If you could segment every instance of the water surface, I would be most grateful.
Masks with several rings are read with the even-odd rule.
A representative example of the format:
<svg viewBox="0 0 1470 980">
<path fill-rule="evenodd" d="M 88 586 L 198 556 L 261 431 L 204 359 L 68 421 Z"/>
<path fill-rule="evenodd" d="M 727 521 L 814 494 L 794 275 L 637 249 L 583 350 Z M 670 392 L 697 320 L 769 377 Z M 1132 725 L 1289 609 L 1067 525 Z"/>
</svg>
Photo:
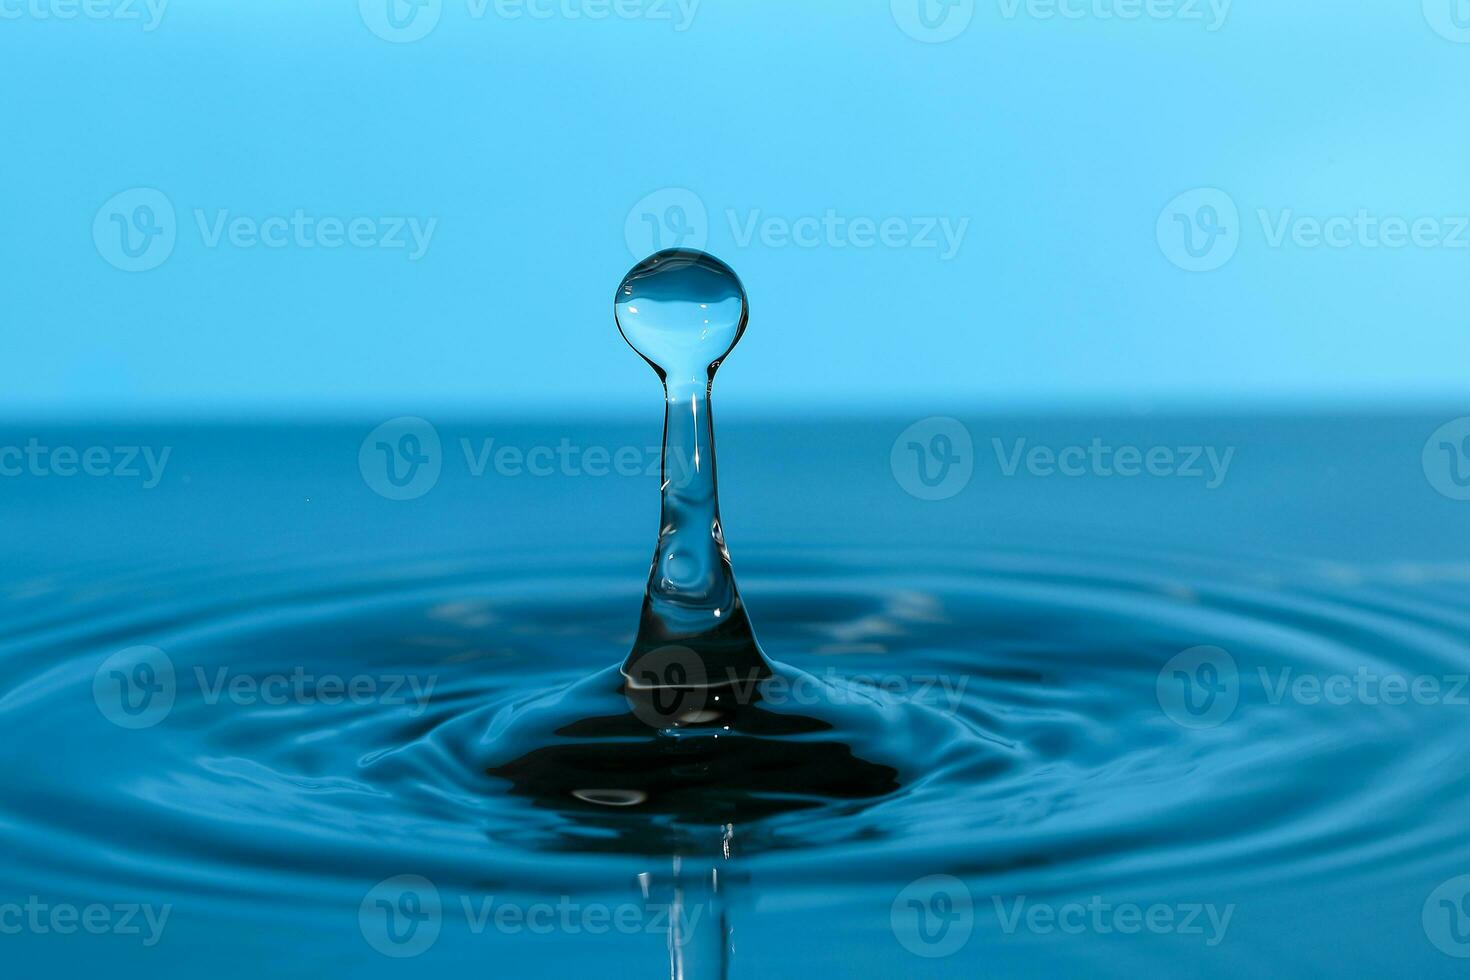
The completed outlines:
<svg viewBox="0 0 1470 980">
<path fill-rule="evenodd" d="M 1452 976 L 1470 933 L 1455 878 L 1469 873 L 1466 697 L 1470 509 L 1430 486 L 1420 452 L 1442 418 L 1033 420 L 962 415 L 974 441 L 970 481 L 948 499 L 926 500 L 918 474 L 893 471 L 894 443 L 915 418 L 734 426 L 721 424 L 722 506 L 743 596 L 768 654 L 813 681 L 766 698 L 770 726 L 680 764 L 656 742 L 580 706 L 618 704 L 611 676 L 634 640 L 656 510 L 658 427 L 436 421 L 438 475 L 418 497 L 401 500 L 359 458 L 368 425 L 6 429 L 2 444 L 170 450 L 160 479 L 27 473 L 2 480 L 5 556 L 0 654 L 1 799 L 3 947 L 19 974 L 378 976 L 408 970 L 668 976 L 672 959 L 688 975 L 1017 976 Z M 1091 445 L 1234 449 L 1222 478 L 1005 472 L 1020 439 L 1027 449 Z M 605 719 L 573 737 L 590 755 L 534 764 L 536 715 Z M 552 450 L 551 473 L 492 461 L 504 446 Z M 55 908 L 96 906 L 97 935 L 50 917 Z M 857 718 L 839 731 L 799 730 L 802 718 Z M 603 466 L 592 446 L 640 465 Z"/>
</svg>

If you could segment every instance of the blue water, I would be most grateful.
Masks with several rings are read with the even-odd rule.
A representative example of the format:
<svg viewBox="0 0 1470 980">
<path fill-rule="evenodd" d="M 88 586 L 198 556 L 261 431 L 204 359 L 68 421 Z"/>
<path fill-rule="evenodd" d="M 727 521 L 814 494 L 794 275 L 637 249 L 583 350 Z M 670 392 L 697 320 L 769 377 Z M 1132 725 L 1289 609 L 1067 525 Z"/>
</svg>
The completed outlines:
<svg viewBox="0 0 1470 980">
<path fill-rule="evenodd" d="M 584 715 L 633 643 L 656 520 L 658 422 L 436 420 L 419 444 L 438 471 L 397 489 L 362 454 L 374 425 L 5 427 L 0 445 L 169 451 L 158 478 L 25 473 L 0 479 L 5 562 L 0 577 L 0 772 L 0 951 L 12 976 L 670 976 L 1154 976 L 1454 976 L 1470 951 L 1466 764 L 1470 711 L 1455 678 L 1469 671 L 1470 510 L 1427 480 L 1423 447 L 1450 413 L 1434 417 L 1029 419 L 959 414 L 974 443 L 969 480 L 952 495 L 894 464 L 913 419 L 720 421 L 721 507 L 743 598 L 767 654 L 817 683 L 770 706 L 786 718 L 834 712 L 859 720 L 839 732 L 781 733 L 790 747 L 715 780 L 696 757 L 680 793 L 656 782 L 640 737 L 591 728 L 603 782 L 579 786 L 491 773 L 535 750 L 534 717 Z M 1017 439 L 1056 450 L 1086 445 L 1234 449 L 1223 474 L 1122 477 L 1004 470 Z M 1389 705 L 1355 690 L 1337 705 L 1298 685 L 1360 675 L 1441 684 L 1438 694 Z M 563 445 L 577 448 L 540 477 L 493 453 Z M 591 446 L 638 461 L 606 476 Z M 794 759 L 803 781 L 759 774 Z M 478 477 L 470 465 L 490 438 L 492 460 Z"/>
</svg>

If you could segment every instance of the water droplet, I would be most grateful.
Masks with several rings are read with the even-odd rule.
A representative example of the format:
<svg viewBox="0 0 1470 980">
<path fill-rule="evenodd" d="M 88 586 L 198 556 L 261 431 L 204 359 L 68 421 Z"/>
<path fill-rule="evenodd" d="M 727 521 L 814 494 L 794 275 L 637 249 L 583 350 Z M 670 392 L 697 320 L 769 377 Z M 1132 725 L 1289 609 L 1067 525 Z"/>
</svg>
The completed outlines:
<svg viewBox="0 0 1470 980">
<path fill-rule="evenodd" d="M 654 254 L 630 271 L 619 289 L 615 303 L 616 322 L 625 340 L 666 379 L 670 396 L 709 383 L 724 357 L 731 351 L 745 330 L 748 313 L 746 293 L 732 269 L 711 254 L 685 249 L 671 249 Z"/>
<path fill-rule="evenodd" d="M 657 371 L 665 389 L 665 423 L 662 466 L 660 533 L 647 586 L 638 636 L 622 671 L 640 690 L 746 683 L 770 676 L 771 670 L 756 641 L 737 590 L 720 522 L 710 395 L 713 376 L 747 328 L 748 306 L 745 290 L 732 269 L 715 257 L 695 250 L 677 249 L 658 252 L 636 265 L 621 282 L 615 297 L 615 318 L 624 340 Z M 672 659 L 667 649 L 676 645 L 685 653 Z"/>
</svg>

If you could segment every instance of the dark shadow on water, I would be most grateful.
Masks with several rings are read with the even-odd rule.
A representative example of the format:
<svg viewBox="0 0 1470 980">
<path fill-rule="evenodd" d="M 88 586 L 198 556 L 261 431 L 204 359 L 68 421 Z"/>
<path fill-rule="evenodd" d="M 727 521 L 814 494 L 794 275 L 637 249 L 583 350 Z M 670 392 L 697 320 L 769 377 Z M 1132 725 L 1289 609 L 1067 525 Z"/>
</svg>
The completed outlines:
<svg viewBox="0 0 1470 980">
<path fill-rule="evenodd" d="M 566 718 L 585 698 L 567 698 L 546 720 L 545 736 L 509 760 L 486 768 L 489 775 L 510 782 L 508 794 L 564 816 L 571 824 L 562 840 L 547 843 L 559 850 L 656 854 L 680 848 L 695 840 L 710 841 L 710 828 L 734 824 L 748 832 L 757 821 L 785 814 L 834 806 L 862 808 L 901 789 L 896 768 L 860 758 L 826 719 L 762 709 L 755 695 L 736 705 L 727 690 L 720 710 L 685 711 L 701 721 L 687 726 L 655 727 L 637 693 L 625 701 L 621 688 L 616 703 L 637 705 L 621 712 L 607 710 L 610 701 L 599 696 L 596 715 Z"/>
</svg>

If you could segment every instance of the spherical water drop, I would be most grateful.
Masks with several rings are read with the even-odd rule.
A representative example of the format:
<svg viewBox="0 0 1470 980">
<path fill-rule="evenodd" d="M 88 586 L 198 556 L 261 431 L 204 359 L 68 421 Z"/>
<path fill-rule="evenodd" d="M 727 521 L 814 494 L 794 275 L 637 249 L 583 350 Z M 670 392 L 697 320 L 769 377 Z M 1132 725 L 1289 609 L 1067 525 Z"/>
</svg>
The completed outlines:
<svg viewBox="0 0 1470 980">
<path fill-rule="evenodd" d="M 629 272 L 618 289 L 615 304 L 615 320 L 626 342 L 658 371 L 673 392 L 695 384 L 707 384 L 724 358 L 741 338 L 747 322 L 748 306 L 744 288 L 730 266 L 707 253 L 685 249 L 669 249 L 648 257 Z"/>
</svg>

